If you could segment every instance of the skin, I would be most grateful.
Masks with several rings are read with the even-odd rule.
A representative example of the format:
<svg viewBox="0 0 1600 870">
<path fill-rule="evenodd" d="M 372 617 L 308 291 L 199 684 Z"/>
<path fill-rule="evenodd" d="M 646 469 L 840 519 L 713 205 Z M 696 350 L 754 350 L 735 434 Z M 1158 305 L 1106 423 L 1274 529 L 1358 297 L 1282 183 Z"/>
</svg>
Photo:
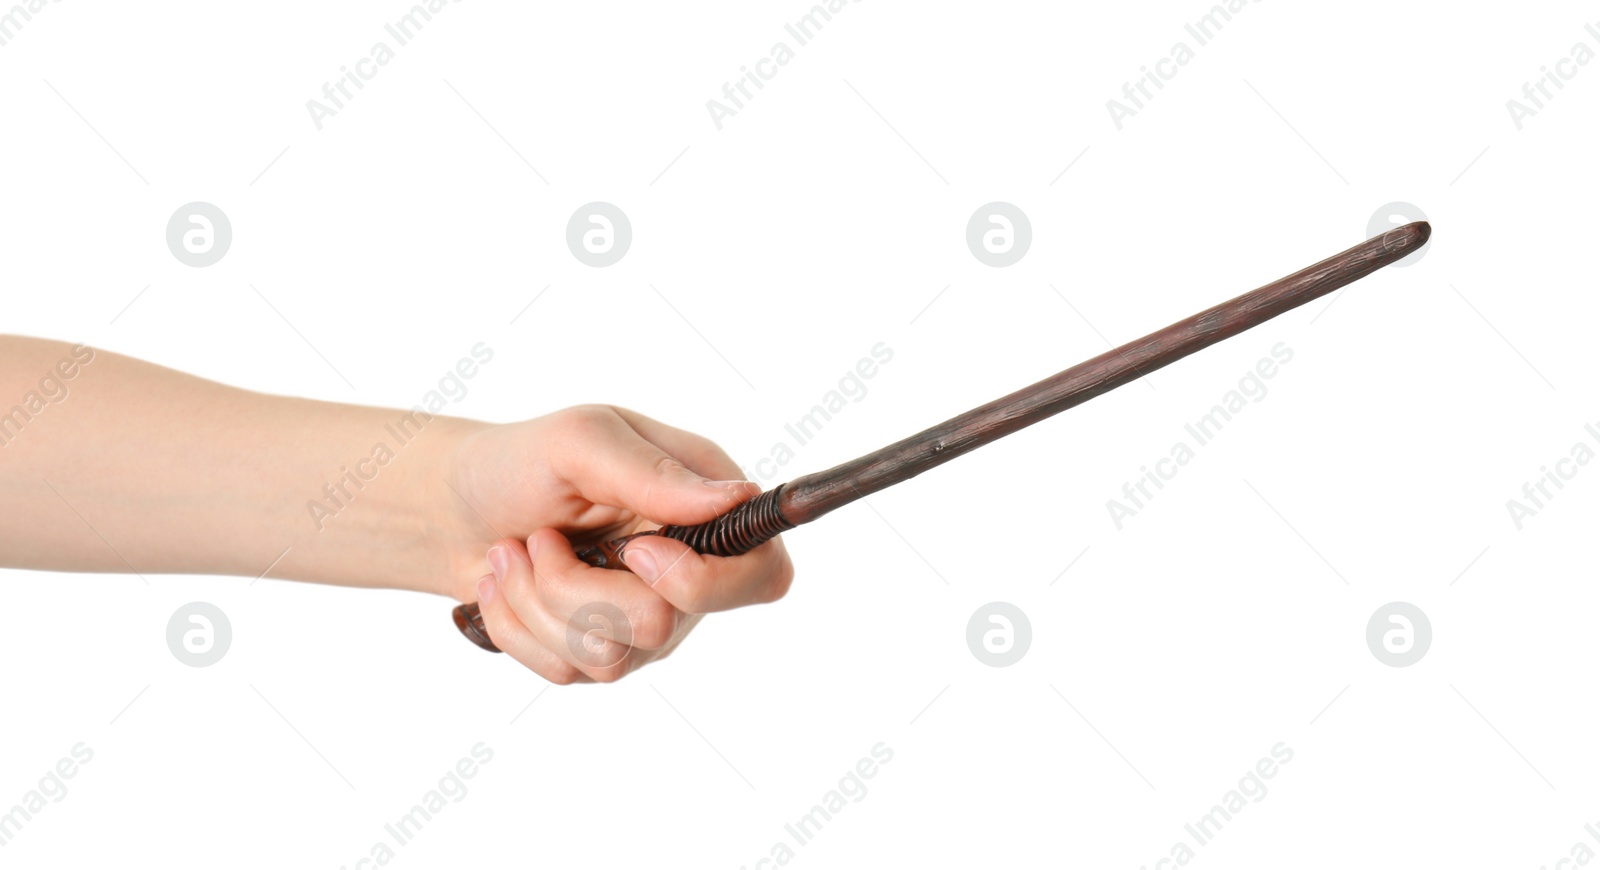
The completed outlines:
<svg viewBox="0 0 1600 870">
<path fill-rule="evenodd" d="M 252 393 L 109 352 L 40 339 L 0 335 L 0 517 L 0 566 L 65 571 L 237 575 L 428 592 L 481 603 L 489 635 L 505 653 L 553 683 L 610 682 L 672 652 L 705 613 L 778 600 L 789 589 L 794 570 L 781 541 L 775 539 L 738 558 L 705 557 L 668 538 L 643 537 L 626 548 L 627 571 L 595 568 L 576 560 L 573 546 L 669 524 L 704 523 L 759 493 L 722 449 L 706 439 L 621 408 L 587 404 L 511 425 L 434 416 L 401 448 L 387 429 L 410 412 Z M 346 482 L 335 513 L 323 489 L 350 468 L 375 474 L 358 489 Z M 27 405 L 31 393 L 40 411 L 7 423 L 13 404 Z M 388 443 L 394 456 L 381 466 L 370 460 L 376 443 Z M 319 519 L 308 504 L 328 508 Z"/>
</svg>

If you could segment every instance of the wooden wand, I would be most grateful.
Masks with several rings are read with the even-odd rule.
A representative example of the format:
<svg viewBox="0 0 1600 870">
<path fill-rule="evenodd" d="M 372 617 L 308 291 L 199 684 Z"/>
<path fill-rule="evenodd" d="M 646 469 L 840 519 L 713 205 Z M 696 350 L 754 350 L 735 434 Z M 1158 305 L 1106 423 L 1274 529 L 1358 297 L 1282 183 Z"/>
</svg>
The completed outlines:
<svg viewBox="0 0 1600 870">
<path fill-rule="evenodd" d="M 1353 282 L 1420 249 L 1432 233 L 1428 222 L 1413 222 L 1388 231 L 1318 263 L 1173 324 L 903 440 L 833 468 L 796 479 L 765 492 L 709 522 L 689 527 L 668 526 L 599 543 L 576 550 L 579 559 L 597 567 L 625 569 L 624 551 L 629 541 L 644 535 L 660 535 L 682 541 L 701 554 L 727 557 L 744 554 L 783 532 L 816 519 L 851 502 L 911 478 L 977 448 L 1079 404 Z M 456 606 L 453 620 L 462 633 L 483 649 L 499 652 L 488 635 L 477 603 Z"/>
</svg>

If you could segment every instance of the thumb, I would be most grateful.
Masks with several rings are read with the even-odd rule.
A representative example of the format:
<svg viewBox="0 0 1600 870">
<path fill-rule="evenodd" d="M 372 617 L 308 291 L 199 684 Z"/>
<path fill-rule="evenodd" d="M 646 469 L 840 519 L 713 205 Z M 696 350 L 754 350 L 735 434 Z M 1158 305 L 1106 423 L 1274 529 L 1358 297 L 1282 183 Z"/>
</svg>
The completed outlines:
<svg viewBox="0 0 1600 870">
<path fill-rule="evenodd" d="M 648 459 L 648 468 L 642 461 L 636 468 L 618 468 L 623 478 L 620 494 L 622 505 L 642 517 L 661 524 L 692 525 L 710 521 L 760 493 L 759 485 L 749 481 L 739 480 L 716 481 L 705 478 L 686 467 L 676 459 L 656 448 L 657 455 Z"/>
<path fill-rule="evenodd" d="M 639 434 L 616 415 L 600 415 L 586 424 L 578 449 L 570 453 L 564 469 L 567 478 L 589 502 L 626 508 L 639 516 L 657 523 L 683 525 L 707 522 L 760 493 L 760 486 L 744 479 L 716 481 L 704 478 Z"/>
</svg>

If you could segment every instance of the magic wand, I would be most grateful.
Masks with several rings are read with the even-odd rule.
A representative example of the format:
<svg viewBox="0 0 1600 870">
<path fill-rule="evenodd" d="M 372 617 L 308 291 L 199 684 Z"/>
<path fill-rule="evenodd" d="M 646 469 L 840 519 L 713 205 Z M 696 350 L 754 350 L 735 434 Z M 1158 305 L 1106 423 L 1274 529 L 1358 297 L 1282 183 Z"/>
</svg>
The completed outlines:
<svg viewBox="0 0 1600 870">
<path fill-rule="evenodd" d="M 644 535 L 660 535 L 682 541 L 700 554 L 723 556 L 743 555 L 781 533 L 822 516 L 853 501 L 909 479 L 961 455 L 1056 414 L 1351 283 L 1420 249 L 1432 233 L 1428 222 L 1414 222 L 1393 229 L 1313 265 L 1081 363 L 1066 370 L 888 446 L 828 470 L 801 477 L 762 493 L 712 521 L 693 526 L 667 526 L 577 549 L 577 557 L 593 566 L 625 569 L 625 548 L 631 540 Z M 456 606 L 452 615 L 461 632 L 480 647 L 499 653 L 487 632 L 477 603 Z"/>
</svg>

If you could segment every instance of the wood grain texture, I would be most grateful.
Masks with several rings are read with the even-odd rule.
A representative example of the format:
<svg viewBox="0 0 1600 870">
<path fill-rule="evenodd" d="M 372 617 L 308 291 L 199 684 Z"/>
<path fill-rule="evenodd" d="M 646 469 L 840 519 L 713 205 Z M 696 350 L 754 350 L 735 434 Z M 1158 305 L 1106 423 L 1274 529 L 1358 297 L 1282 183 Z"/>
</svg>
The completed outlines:
<svg viewBox="0 0 1600 870">
<path fill-rule="evenodd" d="M 1029 386 L 876 451 L 828 470 L 795 479 L 784 486 L 783 513 L 795 525 L 806 523 L 855 500 L 901 482 L 991 442 L 1075 406 L 1345 286 L 1418 250 L 1432 233 L 1426 221 L 1401 226 L 1308 267 L 1107 352 Z"/>
<path fill-rule="evenodd" d="M 782 532 L 814 520 L 853 501 L 906 480 L 982 446 L 1084 402 L 1343 287 L 1420 249 L 1432 234 L 1428 222 L 1415 222 L 1390 230 L 1313 265 L 1210 308 L 888 446 L 825 471 L 803 476 L 754 498 L 711 522 L 691 527 L 666 527 L 605 542 L 577 551 L 582 560 L 603 567 L 625 567 L 626 543 L 642 535 L 659 534 L 683 541 L 699 552 L 723 557 L 744 554 Z M 492 650 L 475 603 L 456 607 L 455 622 L 473 642 Z"/>
</svg>

